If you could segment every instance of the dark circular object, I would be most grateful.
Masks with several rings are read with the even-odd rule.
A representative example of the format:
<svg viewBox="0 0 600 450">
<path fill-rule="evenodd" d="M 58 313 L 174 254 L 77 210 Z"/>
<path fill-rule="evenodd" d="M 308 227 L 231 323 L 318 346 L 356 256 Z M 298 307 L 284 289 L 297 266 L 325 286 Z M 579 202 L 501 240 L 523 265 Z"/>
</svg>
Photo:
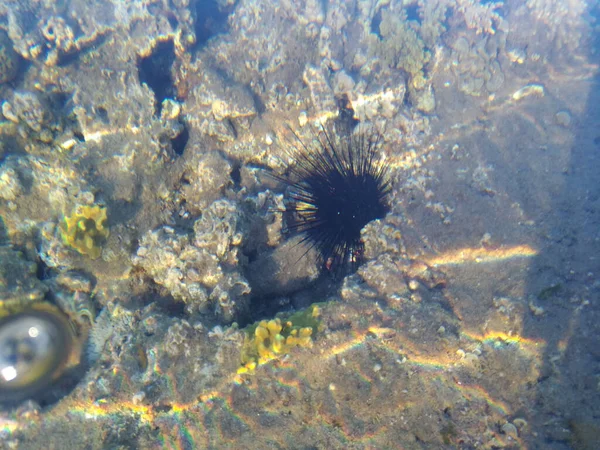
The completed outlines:
<svg viewBox="0 0 600 450">
<path fill-rule="evenodd" d="M 68 361 L 73 344 L 73 339 L 66 319 L 53 312 L 42 310 L 30 310 L 5 317 L 0 320 L 0 400 L 12 402 L 24 400 L 38 393 L 58 377 Z"/>
<path fill-rule="evenodd" d="M 322 259 L 321 263 L 325 269 L 335 272 L 355 269 L 362 258 L 364 247 L 360 234 L 365 225 L 376 219 L 383 218 L 389 210 L 387 199 L 391 189 L 388 165 L 379 161 L 378 154 L 382 140 L 380 134 L 361 130 L 338 136 L 322 127 L 314 133 L 314 142 L 310 144 L 304 142 L 294 133 L 299 145 L 295 145 L 293 153 L 295 161 L 285 181 L 289 186 L 286 205 L 288 231 L 303 234 L 302 241 L 317 249 Z"/>
</svg>

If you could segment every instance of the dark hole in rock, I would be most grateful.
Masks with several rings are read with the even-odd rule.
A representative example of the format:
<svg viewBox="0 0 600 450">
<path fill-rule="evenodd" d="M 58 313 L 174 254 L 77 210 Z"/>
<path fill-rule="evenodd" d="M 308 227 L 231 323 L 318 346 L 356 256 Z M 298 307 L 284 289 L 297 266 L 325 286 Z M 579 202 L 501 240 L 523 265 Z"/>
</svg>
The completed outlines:
<svg viewBox="0 0 600 450">
<path fill-rule="evenodd" d="M 8 233 L 2 217 L 0 217 L 0 245 L 8 245 L 9 241 Z M 2 162 L 0 159 L 0 163 Z"/>
<path fill-rule="evenodd" d="M 407 16 L 407 20 L 409 21 L 413 21 L 417 22 L 421 25 L 421 18 L 418 11 L 419 5 L 417 4 L 412 4 L 407 6 L 406 5 L 405 9 Z"/>
<path fill-rule="evenodd" d="M 43 280 L 47 279 L 50 272 L 50 269 L 42 259 L 41 258 L 37 261 L 36 270 L 36 276 L 39 280 Z"/>
<path fill-rule="evenodd" d="M 238 137 L 238 132 L 235 123 L 232 119 L 228 118 L 227 118 L 225 122 L 232 133 L 234 137 L 234 139 L 237 139 Z"/>
<path fill-rule="evenodd" d="M 505 15 L 503 9 L 503 4 L 501 3 L 497 0 L 479 0 L 479 5 L 497 4 L 496 8 L 494 10 L 495 14 L 496 12 L 500 17 L 504 17 Z"/>
<path fill-rule="evenodd" d="M 103 123 L 108 125 L 109 123 L 108 110 L 104 107 L 101 106 L 97 108 L 97 112 L 98 116 Z"/>
<path fill-rule="evenodd" d="M 372 19 L 371 21 L 370 28 L 371 33 L 375 34 L 381 39 L 380 29 L 380 25 L 382 20 L 382 16 L 381 11 L 378 11 Z"/>
<path fill-rule="evenodd" d="M 66 53 L 62 53 L 60 54 L 58 59 L 57 64 L 59 67 L 64 67 L 68 65 L 77 63 L 79 62 L 79 58 L 81 54 L 79 51 L 72 51 L 74 52 Z"/>
<path fill-rule="evenodd" d="M 167 17 L 167 19 L 169 23 L 173 30 L 176 30 L 178 26 L 179 23 L 177 19 L 174 15 L 170 14 L 168 14 Z"/>
<path fill-rule="evenodd" d="M 185 302 L 177 300 L 170 297 L 163 297 L 156 300 L 156 303 L 159 311 L 165 314 L 170 317 L 185 317 Z"/>
<path fill-rule="evenodd" d="M 338 107 L 339 116 L 336 120 L 337 125 L 339 125 L 342 133 L 346 133 L 351 134 L 355 127 L 359 124 L 359 120 L 355 118 L 355 111 L 353 110 L 351 102 L 346 94 L 342 94 L 340 97 L 336 98 L 336 102 Z"/>
<path fill-rule="evenodd" d="M 175 138 L 171 140 L 171 144 L 174 152 L 179 156 L 183 155 L 186 146 L 189 139 L 189 132 L 187 127 L 185 123 L 182 123 L 182 130 Z"/>
<path fill-rule="evenodd" d="M 259 114 L 262 114 L 266 111 L 266 107 L 259 95 L 250 89 L 249 90 L 253 99 L 255 109 L 256 109 Z"/>
<path fill-rule="evenodd" d="M 197 48 L 201 48 L 207 43 L 209 39 L 218 34 L 226 33 L 228 28 L 227 18 L 236 6 L 232 5 L 221 8 L 217 0 L 197 0 L 195 3 L 195 24 L 196 44 Z"/>
<path fill-rule="evenodd" d="M 236 187 L 240 187 L 239 186 L 241 182 L 241 174 L 240 167 L 238 166 L 233 168 L 230 174 L 231 178 L 233 182 Z"/>
<path fill-rule="evenodd" d="M 76 130 L 74 132 L 73 130 L 73 135 L 77 140 L 81 142 L 85 142 L 85 136 L 80 131 Z"/>
<path fill-rule="evenodd" d="M 251 263 L 255 261 L 258 257 L 258 250 L 254 249 L 244 254 L 248 260 L 248 263 Z"/>
<path fill-rule="evenodd" d="M 61 116 L 69 113 L 69 110 L 71 102 L 71 95 L 63 92 L 58 92 L 50 94 L 47 98 L 50 108 L 57 116 Z"/>
<path fill-rule="evenodd" d="M 171 411 L 172 409 L 172 405 L 168 404 L 160 404 L 156 406 L 155 409 L 158 412 L 162 412 L 166 413 Z"/>
<path fill-rule="evenodd" d="M 154 92 L 156 106 L 155 109 L 155 114 L 160 115 L 163 100 L 167 98 L 175 98 L 176 92 L 172 75 L 172 67 L 175 60 L 174 43 L 170 40 L 163 42 L 159 42 L 148 57 L 142 58 L 138 61 L 138 71 L 140 83 L 146 83 L 150 89 Z"/>
<path fill-rule="evenodd" d="M 245 314 L 241 315 L 236 320 L 241 329 L 245 326 L 261 320 L 267 320 L 274 317 L 279 313 L 292 313 L 306 309 L 312 304 L 318 301 L 323 301 L 329 298 L 340 290 L 343 279 L 336 280 L 329 274 L 324 274 L 314 281 L 307 281 L 305 287 L 293 292 L 278 292 L 273 294 L 261 295 L 252 295 L 250 300 L 249 307 Z M 261 256 L 259 255 L 245 253 L 246 257 L 255 261 Z"/>
</svg>

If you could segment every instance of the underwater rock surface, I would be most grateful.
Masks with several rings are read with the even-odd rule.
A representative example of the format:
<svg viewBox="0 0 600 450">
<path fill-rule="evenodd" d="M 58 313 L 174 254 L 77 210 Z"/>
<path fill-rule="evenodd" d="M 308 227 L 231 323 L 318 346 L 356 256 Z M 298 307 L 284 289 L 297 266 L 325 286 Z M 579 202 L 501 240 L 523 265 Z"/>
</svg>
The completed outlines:
<svg viewBox="0 0 600 450">
<path fill-rule="evenodd" d="M 52 395 L 30 395 L 17 405 L 0 403 L 0 448 L 353 448 L 541 448 L 557 450 L 594 448 L 600 427 L 599 355 L 600 293 L 599 112 L 597 0 L 509 0 L 502 2 L 466 0 L 301 0 L 47 1 L 0 1 L 0 320 L 38 303 L 60 310 L 78 331 L 79 358 L 48 389 Z M 311 250 L 287 229 L 285 178 L 294 163 L 294 147 L 310 151 L 321 123 L 340 133 L 372 129 L 382 134 L 381 162 L 391 167 L 390 214 L 363 227 L 364 263 L 353 273 L 335 274 L 319 269 Z M 319 312 L 309 324 L 296 322 L 317 302 Z M 13 344 L 0 341 L 0 352 Z"/>
</svg>

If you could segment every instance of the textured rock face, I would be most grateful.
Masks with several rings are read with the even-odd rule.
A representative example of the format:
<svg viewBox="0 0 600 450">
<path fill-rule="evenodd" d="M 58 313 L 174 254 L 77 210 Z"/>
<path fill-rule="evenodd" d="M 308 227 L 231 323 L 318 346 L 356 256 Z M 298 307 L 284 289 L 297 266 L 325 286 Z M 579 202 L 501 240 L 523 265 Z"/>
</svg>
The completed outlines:
<svg viewBox="0 0 600 450">
<path fill-rule="evenodd" d="M 573 405 L 594 398 L 594 332 L 578 336 L 579 323 L 597 332 L 597 256 L 597 180 L 581 167 L 598 167 L 593 157 L 573 169 L 583 149 L 594 149 L 596 87 L 590 85 L 597 61 L 591 55 L 594 1 L 362 0 L 63 0 L 0 1 L 0 244 L 0 298 L 0 313 L 36 302 L 55 303 L 77 326 L 92 326 L 85 356 L 90 369 L 60 382 L 49 410 L 31 402 L 0 414 L 0 441 L 13 448 L 142 448 L 183 447 L 288 448 L 316 446 L 331 448 L 459 447 L 510 448 L 556 443 L 555 449 L 586 439 L 587 423 L 577 418 Z M 331 121 L 349 126 L 357 122 L 383 132 L 382 158 L 394 171 L 389 215 L 364 227 L 365 264 L 343 280 L 320 272 L 306 249 L 286 235 L 282 215 L 286 188 L 280 182 L 293 163 L 288 146 L 313 141 L 316 122 Z M 322 327 L 312 335 L 313 348 L 296 349 L 238 377 L 244 333 L 234 324 L 273 319 L 275 309 L 293 309 L 322 301 Z M 67 244 L 59 226 L 78 206 L 106 208 L 108 229 L 95 259 Z M 596 418 L 599 402 L 585 404 Z"/>
<path fill-rule="evenodd" d="M 18 56 L 12 47 L 12 42 L 5 30 L 0 30 L 0 84 L 8 82 L 12 80 L 17 76 L 19 67 L 19 61 Z"/>
<path fill-rule="evenodd" d="M 8 247 L 2 247 L 0 250 L 0 318 L 12 310 L 20 310 L 25 306 L 33 303 L 42 301 L 48 289 L 35 275 L 37 270 L 36 264 L 26 260 L 23 254 Z"/>
</svg>

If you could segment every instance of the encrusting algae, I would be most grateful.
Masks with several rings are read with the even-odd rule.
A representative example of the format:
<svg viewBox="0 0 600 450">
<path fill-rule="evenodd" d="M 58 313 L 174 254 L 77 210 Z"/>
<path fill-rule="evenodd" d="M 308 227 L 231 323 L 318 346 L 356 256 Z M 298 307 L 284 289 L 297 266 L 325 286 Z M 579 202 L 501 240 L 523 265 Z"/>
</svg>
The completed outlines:
<svg viewBox="0 0 600 450">
<path fill-rule="evenodd" d="M 255 369 L 257 365 L 263 364 L 288 353 L 295 347 L 303 347 L 308 348 L 312 347 L 313 337 L 320 327 L 319 308 L 316 304 L 303 311 L 298 312 L 285 319 L 277 318 L 268 321 L 264 320 L 254 325 L 249 327 L 242 351 L 242 367 L 238 370 L 238 374 L 246 373 Z"/>
<path fill-rule="evenodd" d="M 72 215 L 64 218 L 60 226 L 61 235 L 65 244 L 73 248 L 83 255 L 87 255 L 92 259 L 97 259 L 102 253 L 101 245 L 105 242 L 109 235 L 109 231 L 106 226 L 107 216 L 106 208 L 98 206 L 87 206 L 85 205 L 76 207 Z"/>
</svg>

